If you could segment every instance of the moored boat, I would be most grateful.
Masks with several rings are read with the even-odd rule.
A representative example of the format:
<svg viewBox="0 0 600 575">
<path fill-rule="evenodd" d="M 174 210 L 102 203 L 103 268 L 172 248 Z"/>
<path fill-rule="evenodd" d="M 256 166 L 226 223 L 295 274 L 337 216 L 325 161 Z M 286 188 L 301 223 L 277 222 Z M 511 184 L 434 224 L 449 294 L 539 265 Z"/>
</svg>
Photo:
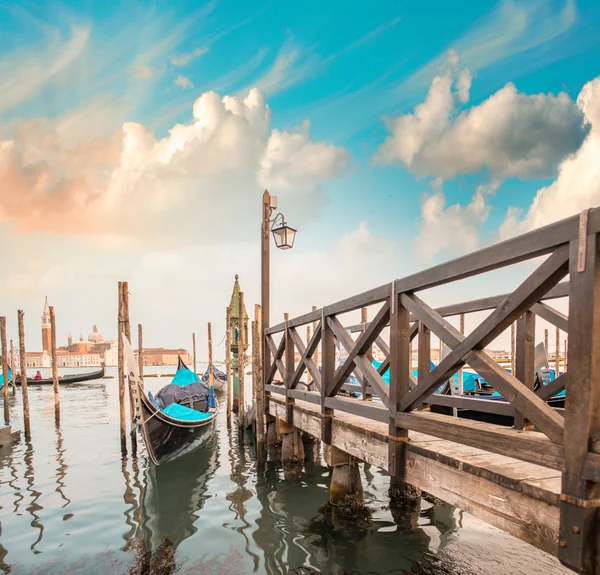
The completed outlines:
<svg viewBox="0 0 600 575">
<path fill-rule="evenodd" d="M 214 365 L 212 366 L 213 372 L 213 385 L 215 390 L 220 391 L 223 389 L 227 382 L 227 378 L 226 374 L 218 369 Z M 208 367 L 200 380 L 207 385 L 209 384 L 209 369 Z"/>
<path fill-rule="evenodd" d="M 194 449 L 207 442 L 215 432 L 215 423 L 219 408 L 213 389 L 209 389 L 193 371 L 189 370 L 180 357 L 177 371 L 171 383 L 163 388 L 154 396 L 149 393 L 145 393 L 142 382 L 138 374 L 137 365 L 133 351 L 127 339 L 123 336 L 125 347 L 126 364 L 129 383 L 135 407 L 135 422 L 142 435 L 151 461 L 156 465 L 164 464 Z"/>
<path fill-rule="evenodd" d="M 103 378 L 105 374 L 104 364 L 101 369 L 90 373 L 66 375 L 58 377 L 59 385 L 80 383 Z M 28 385 L 53 385 L 53 378 L 45 378 L 36 380 L 33 378 L 28 377 L 27 380 Z M 14 377 L 16 385 L 21 385 L 21 377 Z"/>
</svg>

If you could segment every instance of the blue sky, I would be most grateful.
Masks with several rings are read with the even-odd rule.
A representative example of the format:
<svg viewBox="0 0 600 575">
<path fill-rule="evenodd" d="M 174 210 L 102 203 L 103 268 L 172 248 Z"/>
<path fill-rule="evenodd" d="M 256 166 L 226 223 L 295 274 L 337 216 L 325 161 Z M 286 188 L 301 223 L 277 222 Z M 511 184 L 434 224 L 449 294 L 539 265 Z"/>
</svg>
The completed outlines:
<svg viewBox="0 0 600 575">
<path fill-rule="evenodd" d="M 332 271 L 326 286 L 299 287 L 296 301 L 289 303 L 275 291 L 275 309 L 302 312 L 312 303 L 320 305 L 561 217 L 600 201 L 598 186 L 590 185 L 570 198 L 568 172 L 581 172 L 594 141 L 594 111 L 600 106 L 597 85 L 581 90 L 600 75 L 600 4 L 590 0 L 545 0 L 485 2 L 233 2 L 0 2 L 0 147 L 0 188 L 0 240 L 12 249 L 6 279 L 20 287 L 7 294 L 3 308 L 27 307 L 37 316 L 44 295 L 54 296 L 65 307 L 65 331 L 89 330 L 87 323 L 103 323 L 95 315 L 112 316 L 114 280 L 139 278 L 144 284 L 144 302 L 168 297 L 168 271 L 147 275 L 156 265 L 175 274 L 200 255 L 228 277 L 205 297 L 220 298 L 239 267 L 246 273 L 249 293 L 258 298 L 253 232 L 259 214 L 257 200 L 265 184 L 278 196 L 289 222 L 301 228 L 294 254 L 275 254 L 275 286 L 284 286 L 303 262 L 355 262 L 366 272 L 342 281 Z M 174 345 L 179 333 L 211 318 L 208 312 L 199 310 L 174 322 L 167 338 Z M 157 322 L 149 337 L 164 337 L 158 325 L 174 314 L 166 304 L 150 315 Z M 56 279 L 70 273 L 77 296 L 67 298 Z M 192 113 L 194 103 L 211 90 L 234 104 L 206 97 Z M 228 123 L 231 105 L 243 110 L 240 123 Z M 580 163 L 556 180 L 569 157 Z M 197 272 L 193 293 L 204 290 L 203 273 Z M 550 191 L 532 208 L 533 199 L 542 187 Z M 262 94 L 241 105 L 254 88 Z M 231 253 L 229 270 L 223 263 L 222 253 Z M 86 303 L 85 292 L 97 303 Z"/>
</svg>

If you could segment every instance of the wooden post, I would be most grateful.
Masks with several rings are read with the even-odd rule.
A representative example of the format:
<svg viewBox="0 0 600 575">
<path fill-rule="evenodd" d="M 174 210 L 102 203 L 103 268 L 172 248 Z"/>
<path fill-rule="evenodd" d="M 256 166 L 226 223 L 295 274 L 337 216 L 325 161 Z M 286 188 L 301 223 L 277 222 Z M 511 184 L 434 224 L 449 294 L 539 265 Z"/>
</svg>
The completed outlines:
<svg viewBox="0 0 600 575">
<path fill-rule="evenodd" d="M 135 458 L 137 454 L 137 437 L 136 433 L 137 427 L 135 421 L 135 405 L 132 390 L 129 385 L 130 420 L 130 424 L 132 428 L 131 436 L 132 452 L 133 457 Z M 124 319 L 124 327 L 125 335 L 131 344 L 130 316 L 129 313 L 129 301 L 128 282 L 123 282 L 123 297 Z"/>
<path fill-rule="evenodd" d="M 516 352 L 515 341 L 515 333 L 516 325 L 514 321 L 511 325 L 511 372 L 513 376 L 515 376 L 516 370 L 515 356 Z"/>
<path fill-rule="evenodd" d="M 564 372 L 566 372 L 568 368 L 568 341 L 566 338 L 564 341 Z"/>
<path fill-rule="evenodd" d="M 368 315 L 368 311 L 366 307 L 362 307 L 361 310 L 361 321 L 363 333 L 367 329 Z M 367 389 L 368 385 L 365 378 L 362 385 L 362 399 L 366 401 L 372 401 L 372 394 L 367 393 Z M 365 354 L 368 359 L 372 362 L 372 345 L 370 350 Z"/>
<path fill-rule="evenodd" d="M 321 427 L 322 441 L 327 445 L 331 445 L 332 441 L 332 435 L 333 409 L 325 406 L 325 401 L 329 396 L 329 391 L 333 384 L 335 369 L 335 338 L 322 307 L 321 324 L 322 365 L 321 400 Z"/>
<path fill-rule="evenodd" d="M 578 573 L 598 573 L 597 553 L 598 547 L 598 500 L 600 496 L 600 484 L 584 479 L 582 475 L 589 451 L 599 452 L 598 439 L 600 434 L 600 331 L 600 236 L 580 234 L 581 239 L 571 241 L 569 268 L 569 316 L 568 321 L 570 370 L 567 380 L 564 431 L 564 469 L 560 502 L 560 522 L 558 556 L 560 561 Z"/>
<path fill-rule="evenodd" d="M 259 460 L 263 460 L 266 454 L 265 443 L 265 413 L 264 390 L 263 368 L 262 361 L 263 357 L 262 352 L 262 327 L 261 322 L 262 314 L 260 305 L 255 304 L 255 320 L 254 325 L 256 344 L 256 363 L 254 367 L 256 383 L 256 425 L 257 447 L 257 455 Z"/>
<path fill-rule="evenodd" d="M 212 324 L 210 321 L 208 324 L 208 341 L 209 375 L 209 386 L 212 387 L 214 386 L 213 357 L 212 338 Z"/>
<path fill-rule="evenodd" d="M 307 323 L 306 330 L 306 345 L 308 346 L 311 336 L 311 325 Z M 307 390 L 309 390 L 312 382 L 311 380 L 311 376 L 309 371 L 307 368 L 306 372 L 307 382 Z"/>
<path fill-rule="evenodd" d="M 227 383 L 227 415 L 228 421 L 231 417 L 233 398 L 232 378 L 231 367 L 231 326 L 230 324 L 231 308 L 227 306 L 226 313 L 226 342 L 225 359 Z"/>
<path fill-rule="evenodd" d="M 463 368 L 461 368 L 458 375 L 459 393 L 462 396 L 464 392 L 464 375 Z M 460 316 L 460 333 L 464 335 L 465 331 L 465 317 L 463 312 Z"/>
<path fill-rule="evenodd" d="M 556 342 L 555 365 L 555 376 L 559 378 L 560 370 L 560 330 L 557 326 L 556 331 Z"/>
<path fill-rule="evenodd" d="M 546 329 L 544 331 L 544 340 L 545 350 L 548 357 L 549 357 L 549 331 L 550 330 Z"/>
<path fill-rule="evenodd" d="M 7 345 L 6 322 L 6 317 L 0 317 L 0 333 L 1 347 L 2 363 L 3 381 L 4 403 L 4 417 L 5 423 L 7 426 L 10 422 L 9 402 L 8 404 L 9 392 L 8 368 Z M 14 366 L 13 368 L 13 379 L 14 377 Z"/>
<path fill-rule="evenodd" d="M 51 330 L 51 346 L 52 368 L 53 387 L 54 395 L 55 419 L 57 426 L 60 422 L 60 404 L 59 389 L 58 368 L 56 344 L 56 330 L 55 311 L 53 306 L 49 307 Z"/>
<path fill-rule="evenodd" d="M 295 349 L 288 326 L 289 317 L 289 313 L 284 313 L 285 329 L 284 333 L 285 345 L 284 355 L 285 359 L 285 373 L 282 375 L 284 382 L 286 393 L 286 409 L 287 411 L 286 418 L 288 426 L 293 426 L 293 406 L 295 402 L 294 398 L 289 396 L 289 392 L 291 388 L 291 381 L 294 373 L 295 365 Z"/>
<path fill-rule="evenodd" d="M 29 441 L 31 437 L 30 422 L 30 415 L 28 399 L 27 374 L 26 369 L 25 341 L 24 324 L 24 313 L 22 310 L 18 310 L 18 321 L 19 343 L 19 347 L 21 371 L 21 384 L 23 405 L 24 423 L 25 436 L 27 441 Z"/>
<path fill-rule="evenodd" d="M 262 195 L 261 224 L 261 311 L 262 315 L 261 328 L 262 326 L 261 338 L 263 353 L 262 363 L 264 367 L 263 372 L 263 379 L 267 377 L 268 371 L 267 366 L 270 366 L 270 353 L 268 345 L 265 345 L 265 335 L 264 331 L 270 326 L 270 242 L 271 216 L 275 203 L 266 189 Z M 265 390 L 264 394 L 265 406 L 265 410 L 268 410 L 268 406 L 270 393 Z M 265 383 L 263 380 L 263 390 Z"/>
<path fill-rule="evenodd" d="M 192 335 L 193 343 L 193 368 L 194 374 L 197 374 L 197 366 L 196 345 L 196 340 L 195 331 Z"/>
<path fill-rule="evenodd" d="M 12 375 L 12 379 L 13 395 L 16 395 L 16 378 L 15 361 L 15 357 L 13 341 L 11 338 L 10 343 L 10 355 Z"/>
<path fill-rule="evenodd" d="M 535 368 L 535 314 L 527 310 L 517 321 L 516 332 L 516 350 L 515 375 L 518 380 L 522 382 L 524 386 L 532 390 L 534 386 Z M 529 424 L 520 412 L 515 411 L 514 425 L 515 429 L 525 429 Z"/>
<path fill-rule="evenodd" d="M 418 381 L 422 381 L 431 371 L 431 334 L 430 329 L 421 322 L 418 323 L 418 360 L 417 364 L 418 374 Z M 457 412 L 455 408 L 453 408 L 453 415 L 457 417 Z"/>
<path fill-rule="evenodd" d="M 316 365 L 318 369 L 321 364 L 321 350 L 322 346 L 323 345 L 319 344 L 313 356 Z M 318 321 L 314 321 L 313 324 L 313 334 L 316 330 L 318 325 Z M 316 311 L 317 310 L 317 306 L 312 306 L 312 311 Z"/>
<path fill-rule="evenodd" d="M 143 336 L 142 325 L 138 324 L 138 367 L 140 379 L 143 383 L 144 364 L 143 351 Z"/>
<path fill-rule="evenodd" d="M 244 376 L 245 368 L 245 342 L 244 307 L 244 294 L 240 290 L 239 295 L 239 306 L 238 310 L 239 318 L 238 356 L 239 372 L 238 397 L 238 425 L 243 428 L 245 424 L 245 402 Z"/>
<path fill-rule="evenodd" d="M 122 337 L 124 330 L 123 284 L 124 283 L 119 281 L 118 286 L 118 374 L 119 381 L 120 431 L 121 452 L 123 456 L 127 455 L 126 428 L 125 401 L 125 380 L 124 357 L 124 347 Z"/>
</svg>

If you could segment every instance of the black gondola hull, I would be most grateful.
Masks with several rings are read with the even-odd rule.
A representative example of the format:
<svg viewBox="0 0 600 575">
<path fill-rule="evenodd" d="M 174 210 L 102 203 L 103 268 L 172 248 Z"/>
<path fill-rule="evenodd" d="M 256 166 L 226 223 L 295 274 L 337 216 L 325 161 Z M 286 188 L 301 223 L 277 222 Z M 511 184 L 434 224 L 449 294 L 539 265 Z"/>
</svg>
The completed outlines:
<svg viewBox="0 0 600 575">
<path fill-rule="evenodd" d="M 84 374 L 76 374 L 59 377 L 59 385 L 66 385 L 94 380 L 103 378 L 105 374 L 105 370 L 103 366 L 100 370 Z M 28 377 L 27 380 L 28 385 L 53 385 L 53 378 L 48 378 L 37 380 Z M 21 381 L 20 378 L 15 378 L 16 385 L 21 385 Z"/>
<path fill-rule="evenodd" d="M 140 393 L 142 416 L 141 430 L 148 453 L 152 462 L 156 465 L 164 464 L 183 455 L 207 442 L 215 432 L 216 412 L 209 418 L 198 422 L 175 420 L 156 408 L 144 394 Z"/>
</svg>

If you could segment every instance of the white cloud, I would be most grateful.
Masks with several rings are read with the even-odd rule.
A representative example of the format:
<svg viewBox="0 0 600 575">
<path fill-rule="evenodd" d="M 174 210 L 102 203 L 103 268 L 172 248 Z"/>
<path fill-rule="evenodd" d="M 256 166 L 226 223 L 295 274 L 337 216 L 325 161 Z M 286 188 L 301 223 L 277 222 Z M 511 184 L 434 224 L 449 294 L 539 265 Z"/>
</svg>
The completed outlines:
<svg viewBox="0 0 600 575">
<path fill-rule="evenodd" d="M 310 205 L 319 195 L 322 184 L 343 174 L 349 157 L 345 149 L 310 140 L 307 125 L 299 133 L 270 129 L 271 112 L 262 93 L 254 89 L 243 99 L 230 96 L 221 97 L 212 92 L 203 93 L 193 105 L 193 120 L 188 124 L 177 124 L 171 128 L 167 137 L 158 139 L 140 123 L 127 122 L 110 135 L 101 135 L 102 121 L 89 139 L 69 118 L 23 124 L 9 138 L 0 139 L 0 222 L 12 222 L 20 232 L 49 231 L 60 234 L 72 234 L 111 238 L 113 245 L 116 238 L 166 241 L 170 238 L 192 238 L 199 244 L 221 233 L 233 204 L 242 214 L 244 209 L 258 218 L 257 202 L 263 187 L 268 183 L 272 192 L 286 198 L 290 207 Z M 252 217 L 241 218 L 234 228 L 241 238 L 254 224 Z"/>
<path fill-rule="evenodd" d="M 193 88 L 194 86 L 191 80 L 188 78 L 182 75 L 178 75 L 176 79 L 174 80 L 174 84 L 180 87 L 184 90 L 188 88 Z"/>
<path fill-rule="evenodd" d="M 578 213 L 587 208 L 600 205 L 600 76 L 585 85 L 579 95 L 577 102 L 591 128 L 586 139 L 577 152 L 563 161 L 558 168 L 558 176 L 552 184 L 539 190 L 533 202 L 524 217 L 521 211 L 511 207 L 501 228 L 501 237 L 507 237 L 539 227 Z"/>
<path fill-rule="evenodd" d="M 419 257 L 427 261 L 440 253 L 450 256 L 458 256 L 479 248 L 481 227 L 488 217 L 490 209 L 489 202 L 489 197 L 495 193 L 498 187 L 498 182 L 478 186 L 468 205 L 464 206 L 457 204 L 446 207 L 446 198 L 441 188 L 441 182 L 434 182 L 434 193 L 423 198 L 421 209 L 422 220 L 419 234 L 414 242 L 415 250 Z"/>
<path fill-rule="evenodd" d="M 421 176 L 432 175 L 449 179 L 465 173 L 477 173 L 486 168 L 497 178 L 520 177 L 546 177 L 552 175 L 558 162 L 578 149 L 587 134 L 587 130 L 581 110 L 565 93 L 528 95 L 518 92 L 513 84 L 509 83 L 480 104 L 456 114 L 458 101 L 464 103 L 468 101 L 472 77 L 467 69 L 459 69 L 456 53 L 450 52 L 447 60 L 449 68 L 445 73 L 435 77 L 424 102 L 418 105 L 412 113 L 386 119 L 386 124 L 391 133 L 380 147 L 375 157 L 377 162 L 383 164 L 399 163 Z"/>
<path fill-rule="evenodd" d="M 156 72 L 154 69 L 149 66 L 141 64 L 133 64 L 133 74 L 135 79 L 146 80 L 152 79 L 155 76 Z"/>
<path fill-rule="evenodd" d="M 178 67 L 183 67 L 188 65 L 192 61 L 197 58 L 206 54 L 209 52 L 209 48 L 206 47 L 202 48 L 198 48 L 191 52 L 185 53 L 171 58 L 171 65 Z"/>
</svg>

